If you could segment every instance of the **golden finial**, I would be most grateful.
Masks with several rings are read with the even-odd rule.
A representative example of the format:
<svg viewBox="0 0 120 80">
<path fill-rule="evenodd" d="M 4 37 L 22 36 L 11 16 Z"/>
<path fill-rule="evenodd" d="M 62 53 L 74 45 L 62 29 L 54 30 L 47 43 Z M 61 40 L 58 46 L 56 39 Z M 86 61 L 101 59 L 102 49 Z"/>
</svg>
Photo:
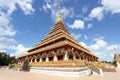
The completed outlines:
<svg viewBox="0 0 120 80">
<path fill-rule="evenodd" d="M 58 23 L 62 23 L 63 25 L 63 21 L 61 15 L 60 9 L 60 5 L 59 3 L 58 11 L 58 15 L 56 21 L 56 25 Z"/>
</svg>

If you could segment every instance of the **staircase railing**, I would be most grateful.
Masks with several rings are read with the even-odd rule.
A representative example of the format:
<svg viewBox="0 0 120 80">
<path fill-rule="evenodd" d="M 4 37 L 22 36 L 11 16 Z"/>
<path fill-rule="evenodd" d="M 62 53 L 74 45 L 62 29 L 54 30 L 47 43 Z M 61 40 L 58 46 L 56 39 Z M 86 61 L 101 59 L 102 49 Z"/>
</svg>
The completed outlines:
<svg viewBox="0 0 120 80">
<path fill-rule="evenodd" d="M 88 65 L 88 68 L 92 70 L 94 72 L 98 74 L 102 74 L 101 75 L 103 74 L 102 71 L 101 67 L 98 63 L 92 62 L 91 61 Z"/>
</svg>

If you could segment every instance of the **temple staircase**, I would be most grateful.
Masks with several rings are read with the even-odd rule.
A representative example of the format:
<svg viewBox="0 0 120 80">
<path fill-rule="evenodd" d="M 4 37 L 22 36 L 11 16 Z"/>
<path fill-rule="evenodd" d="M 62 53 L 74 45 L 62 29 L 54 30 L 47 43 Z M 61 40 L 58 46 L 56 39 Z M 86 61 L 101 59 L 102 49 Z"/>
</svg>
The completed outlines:
<svg viewBox="0 0 120 80">
<path fill-rule="evenodd" d="M 15 70 L 17 70 L 17 64 L 10 64 L 8 67 L 8 69 Z"/>
<path fill-rule="evenodd" d="M 88 67 L 90 76 L 92 74 L 98 74 L 103 75 L 102 69 L 96 64 L 92 62 L 89 62 Z"/>
<path fill-rule="evenodd" d="M 102 74 L 102 70 L 97 66 L 97 64 L 91 62 L 87 62 L 84 60 L 67 60 L 63 61 L 56 61 L 58 62 L 53 61 L 49 62 L 35 63 L 31 63 L 30 66 L 30 72 L 36 72 L 40 73 L 49 74 L 61 76 L 76 77 L 83 76 L 83 75 L 98 74 Z"/>
</svg>

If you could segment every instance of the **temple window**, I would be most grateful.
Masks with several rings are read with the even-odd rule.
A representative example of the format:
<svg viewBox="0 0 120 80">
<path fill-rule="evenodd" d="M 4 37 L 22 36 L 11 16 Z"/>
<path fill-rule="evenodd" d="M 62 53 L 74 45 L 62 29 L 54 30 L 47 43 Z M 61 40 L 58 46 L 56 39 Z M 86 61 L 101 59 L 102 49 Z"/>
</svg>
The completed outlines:
<svg viewBox="0 0 120 80">
<path fill-rule="evenodd" d="M 35 62 L 35 59 L 32 59 L 32 62 Z"/>
<path fill-rule="evenodd" d="M 31 62 L 31 60 L 28 61 Z"/>
<path fill-rule="evenodd" d="M 69 55 L 69 60 L 73 60 L 73 55 Z"/>
<path fill-rule="evenodd" d="M 53 61 L 53 57 L 49 57 L 49 61 Z"/>
<path fill-rule="evenodd" d="M 41 59 L 37 59 L 37 62 L 41 61 L 39 60 Z"/>
<path fill-rule="evenodd" d="M 76 59 L 79 59 L 79 56 L 76 56 Z"/>
<path fill-rule="evenodd" d="M 45 60 L 46 62 L 46 58 L 42 58 L 43 63 Z"/>
<path fill-rule="evenodd" d="M 58 60 L 63 60 L 63 55 L 56 56 L 58 57 Z"/>
<path fill-rule="evenodd" d="M 83 57 L 81 57 L 81 60 L 83 60 Z"/>
</svg>

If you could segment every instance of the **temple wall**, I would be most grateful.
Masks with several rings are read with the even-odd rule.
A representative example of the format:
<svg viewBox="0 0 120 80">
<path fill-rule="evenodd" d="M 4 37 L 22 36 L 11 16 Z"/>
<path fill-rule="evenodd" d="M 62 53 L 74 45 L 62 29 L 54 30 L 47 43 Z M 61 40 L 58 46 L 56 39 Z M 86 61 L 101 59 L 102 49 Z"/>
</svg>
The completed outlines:
<svg viewBox="0 0 120 80">
<path fill-rule="evenodd" d="M 60 61 L 64 60 L 62 61 L 67 60 L 84 60 L 92 62 L 93 61 L 97 61 L 97 58 L 82 51 L 78 51 L 78 50 L 68 46 L 63 46 L 65 47 L 62 47 L 45 52 L 39 53 L 38 53 L 31 55 L 25 57 L 19 58 L 19 64 L 24 64 L 22 63 L 26 60 L 28 60 L 29 63 L 34 63 L 39 62 L 37 63 L 44 62 L 49 62 L 54 61 L 58 62 L 56 61 Z"/>
<path fill-rule="evenodd" d="M 50 68 L 36 67 L 31 67 L 30 70 L 30 72 L 35 72 L 47 74 L 60 76 L 73 77 L 81 77 L 79 76 L 89 75 L 88 68 L 87 67 L 77 68 Z"/>
</svg>

